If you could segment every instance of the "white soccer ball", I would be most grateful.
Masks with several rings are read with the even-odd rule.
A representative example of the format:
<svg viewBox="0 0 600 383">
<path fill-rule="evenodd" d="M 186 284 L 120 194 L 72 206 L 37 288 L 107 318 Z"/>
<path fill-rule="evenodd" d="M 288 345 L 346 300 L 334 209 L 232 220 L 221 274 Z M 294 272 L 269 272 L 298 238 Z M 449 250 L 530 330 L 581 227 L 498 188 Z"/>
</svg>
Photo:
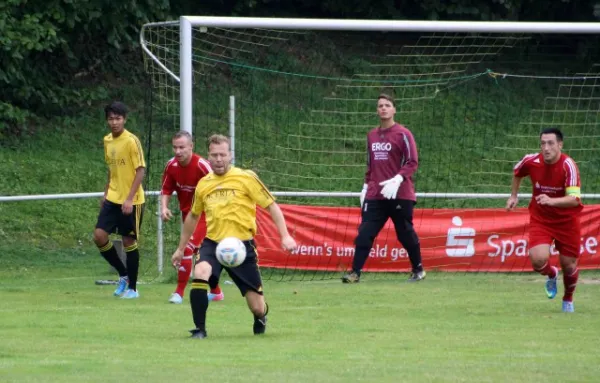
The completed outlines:
<svg viewBox="0 0 600 383">
<path fill-rule="evenodd" d="M 231 267 L 236 267 L 243 263 L 246 257 L 246 248 L 243 242 L 239 239 L 235 237 L 228 237 L 220 241 L 216 249 L 216 257 L 219 262 L 224 266 Z"/>
</svg>

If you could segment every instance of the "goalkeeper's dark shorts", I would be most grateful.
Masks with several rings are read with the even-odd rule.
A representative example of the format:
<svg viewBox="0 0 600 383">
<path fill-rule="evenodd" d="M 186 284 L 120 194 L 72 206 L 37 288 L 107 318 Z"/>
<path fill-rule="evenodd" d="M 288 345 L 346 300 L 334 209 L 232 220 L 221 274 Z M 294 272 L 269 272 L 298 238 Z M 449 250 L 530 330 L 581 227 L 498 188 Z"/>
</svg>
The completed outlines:
<svg viewBox="0 0 600 383">
<path fill-rule="evenodd" d="M 365 200 L 361 210 L 361 225 L 368 231 L 376 236 L 390 218 L 391 219 L 397 232 L 410 231 L 414 230 L 413 225 L 413 211 L 415 202 L 410 200 L 402 200 L 396 199 L 392 200 L 382 199 L 377 200 Z"/>
<path fill-rule="evenodd" d="M 242 296 L 245 296 L 248 291 L 254 291 L 259 294 L 263 294 L 262 280 L 258 265 L 258 258 L 256 248 L 255 240 L 243 241 L 246 248 L 246 258 L 242 264 L 236 267 L 232 268 L 224 266 L 216 259 L 216 250 L 218 243 L 205 237 L 202 243 L 199 251 L 195 256 L 194 260 L 196 264 L 204 261 L 209 263 L 212 267 L 211 280 L 218 280 L 222 270 L 225 269 L 240 291 Z"/>
</svg>

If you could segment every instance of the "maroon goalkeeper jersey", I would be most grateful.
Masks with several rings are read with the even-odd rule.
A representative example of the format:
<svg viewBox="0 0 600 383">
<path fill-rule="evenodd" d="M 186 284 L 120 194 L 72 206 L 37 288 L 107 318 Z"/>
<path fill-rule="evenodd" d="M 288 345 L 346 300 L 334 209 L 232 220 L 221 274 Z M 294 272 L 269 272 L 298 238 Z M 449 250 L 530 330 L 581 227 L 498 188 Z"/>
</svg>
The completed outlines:
<svg viewBox="0 0 600 383">
<path fill-rule="evenodd" d="M 396 198 L 399 199 L 416 201 L 415 189 L 413 179 L 413 175 L 416 171 L 418 167 L 418 157 L 416 144 L 412 133 L 405 127 L 395 123 L 392 127 L 385 129 L 379 127 L 370 131 L 367 136 L 368 151 L 367 168 L 365 176 L 365 182 L 368 186 L 366 199 L 385 199 L 381 194 L 381 189 L 380 182 L 390 179 L 399 174 L 405 179 L 401 184 Z"/>
</svg>

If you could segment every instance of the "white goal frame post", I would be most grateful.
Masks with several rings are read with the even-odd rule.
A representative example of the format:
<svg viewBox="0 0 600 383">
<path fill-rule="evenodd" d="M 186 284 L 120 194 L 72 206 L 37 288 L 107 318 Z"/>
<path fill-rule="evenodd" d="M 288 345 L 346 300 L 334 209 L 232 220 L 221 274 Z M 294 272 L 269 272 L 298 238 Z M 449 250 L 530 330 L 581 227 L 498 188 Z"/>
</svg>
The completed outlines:
<svg viewBox="0 0 600 383">
<path fill-rule="evenodd" d="M 202 30 L 218 27 L 231 29 L 254 28 L 277 30 L 363 31 L 368 32 L 451 32 L 474 33 L 526 33 L 573 34 L 600 34 L 600 23 L 588 22 L 573 23 L 531 22 L 440 21 L 420 20 L 352 20 L 330 19 L 272 18 L 193 16 L 181 16 L 179 20 L 180 36 L 180 72 L 178 76 L 168 69 L 146 47 L 143 40 L 144 28 L 142 28 L 140 35 L 141 46 L 149 56 L 154 61 L 180 84 L 180 130 L 192 133 L 193 101 L 193 54 L 192 50 L 193 38 L 193 26 Z M 500 199 L 509 197 L 511 193 L 417 193 L 417 197 L 428 198 Z M 274 192 L 275 195 L 294 197 L 358 197 L 360 192 Z M 235 100 L 233 95 L 230 99 L 230 121 L 229 132 L 232 138 L 232 145 L 235 135 Z M 582 198 L 600 199 L 600 193 L 582 194 Z M 177 25 L 175 21 L 171 22 L 150 23 L 143 26 L 160 25 Z M 530 198 L 532 194 L 524 195 Z"/>
</svg>

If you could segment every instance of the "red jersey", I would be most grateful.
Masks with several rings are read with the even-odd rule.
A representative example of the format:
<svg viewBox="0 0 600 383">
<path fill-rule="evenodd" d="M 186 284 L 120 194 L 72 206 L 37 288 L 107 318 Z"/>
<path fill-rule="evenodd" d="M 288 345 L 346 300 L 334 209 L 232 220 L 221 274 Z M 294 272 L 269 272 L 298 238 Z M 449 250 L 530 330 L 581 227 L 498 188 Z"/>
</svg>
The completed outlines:
<svg viewBox="0 0 600 383">
<path fill-rule="evenodd" d="M 367 136 L 368 151 L 367 166 L 367 170 L 365 176 L 365 184 L 368 184 L 366 199 L 385 199 L 381 194 L 382 187 L 378 184 L 399 174 L 403 176 L 403 181 L 398 189 L 397 199 L 409 200 L 416 201 L 416 197 L 413 179 L 413 175 L 416 171 L 418 167 L 418 157 L 416 144 L 412 133 L 405 127 L 399 124 L 395 124 L 389 128 L 383 129 L 379 127 L 370 131 Z"/>
<path fill-rule="evenodd" d="M 581 186 L 579 172 L 575 161 L 563 153 L 555 164 L 546 164 L 541 153 L 527 155 L 518 163 L 514 166 L 514 176 L 521 177 L 529 176 L 531 180 L 533 188 L 533 197 L 529 205 L 529 209 L 531 218 L 544 223 L 554 223 L 558 221 L 566 221 L 577 218 L 583 207 L 580 200 L 578 206 L 563 208 L 548 206 L 542 206 L 537 203 L 535 197 L 541 194 L 545 194 L 552 198 L 562 197 L 569 195 L 579 196 Z"/>
<path fill-rule="evenodd" d="M 173 192 L 177 192 L 177 196 L 184 220 L 191 208 L 196 186 L 200 180 L 202 178 L 212 171 L 210 163 L 200 156 L 194 153 L 188 165 L 182 166 L 174 157 L 167 162 L 163 175 L 161 194 L 170 196 Z"/>
</svg>

